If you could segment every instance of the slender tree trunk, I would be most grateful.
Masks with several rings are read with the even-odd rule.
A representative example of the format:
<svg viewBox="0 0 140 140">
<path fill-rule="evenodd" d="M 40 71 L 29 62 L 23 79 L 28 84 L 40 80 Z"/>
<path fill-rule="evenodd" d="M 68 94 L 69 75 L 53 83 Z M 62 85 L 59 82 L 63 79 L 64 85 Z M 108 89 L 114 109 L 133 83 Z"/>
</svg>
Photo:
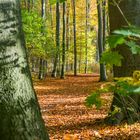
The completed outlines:
<svg viewBox="0 0 140 140">
<path fill-rule="evenodd" d="M 89 16 L 90 12 L 89 14 L 90 10 L 90 0 L 86 0 L 86 24 L 85 37 L 85 43 L 86 41 L 85 45 L 86 43 L 85 50 L 85 75 L 87 73 L 88 67 L 88 36 L 89 28 L 89 24 L 88 19 L 89 21 Z"/>
<path fill-rule="evenodd" d="M 64 78 L 65 76 L 65 52 L 66 54 L 65 43 L 66 36 L 65 27 L 66 27 L 65 24 L 65 11 L 66 9 L 65 2 L 63 2 L 63 30 L 62 43 L 62 65 L 61 74 L 61 78 Z"/>
<path fill-rule="evenodd" d="M 77 52 L 76 39 L 76 9 L 75 0 L 72 0 L 73 8 L 73 25 L 74 39 L 74 76 L 78 75 L 77 74 Z"/>
<path fill-rule="evenodd" d="M 35 72 L 35 57 L 32 57 L 31 59 L 32 63 L 31 72 Z"/>
<path fill-rule="evenodd" d="M 29 70 L 29 66 L 27 60 L 27 54 L 26 56 L 24 37 L 23 35 L 21 22 L 20 1 L 18 0 L 0 0 L 0 37 L 1 35 L 0 42 L 0 98 L 0 139 L 3 140 L 49 140 L 45 128 L 41 115 L 38 102 L 34 91 Z"/>
<path fill-rule="evenodd" d="M 42 20 L 43 18 L 44 25 L 43 25 L 41 30 L 43 37 L 44 35 L 45 24 L 46 16 L 46 0 L 42 0 L 41 2 L 42 2 L 41 14 Z M 41 58 L 40 57 L 40 62 L 39 75 L 38 77 L 41 81 L 44 77 L 42 76 L 44 76 L 43 71 L 43 61 L 45 61 Z M 42 41 L 42 45 L 43 47 L 43 43 Z"/>
<path fill-rule="evenodd" d="M 58 64 L 59 63 L 60 55 L 60 15 L 59 6 L 59 2 L 57 2 L 56 5 L 56 54 L 54 62 L 54 65 L 52 73 L 52 77 L 56 77 Z"/>
<path fill-rule="evenodd" d="M 67 55 L 66 60 L 66 72 L 68 72 L 69 68 L 68 69 L 69 65 L 69 53 L 70 39 L 70 28 L 69 30 L 70 26 L 69 24 L 70 18 L 70 8 L 69 10 L 70 6 L 68 2 L 67 4 L 66 13 L 67 13 L 66 18 L 66 53 L 67 53 L 66 57 Z"/>
<path fill-rule="evenodd" d="M 44 59 L 40 58 L 39 68 L 39 72 L 38 79 L 42 80 L 43 78 L 43 60 Z"/>
<path fill-rule="evenodd" d="M 103 21 L 103 50 L 105 50 L 105 45 L 106 31 L 106 0 L 103 0 L 102 3 L 102 9 L 103 19 L 102 23 Z"/>
<path fill-rule="evenodd" d="M 24 4 L 25 8 L 27 7 L 26 4 L 27 6 L 26 0 L 24 0 Z"/>
<path fill-rule="evenodd" d="M 27 6 L 28 12 L 30 12 L 30 8 L 31 4 L 30 0 L 27 0 Z"/>
<path fill-rule="evenodd" d="M 110 111 L 114 111 L 115 107 L 115 106 L 121 109 L 120 111 L 109 117 L 108 122 L 114 124 L 119 124 L 123 121 L 126 120 L 129 122 L 134 122 L 138 120 L 140 120 L 140 114 L 139 116 L 140 108 L 140 95 L 138 94 L 134 94 L 130 96 L 124 97 L 126 96 L 121 96 L 120 94 L 116 93 L 114 93 L 114 96 Z M 132 76 L 133 71 L 136 70 L 140 70 L 140 55 L 133 55 L 129 49 L 125 46 L 118 46 L 116 50 L 123 56 L 122 65 L 121 67 L 114 66 L 113 68 L 114 76 L 117 77 L 125 77 Z M 119 3 L 119 7 L 122 11 L 124 14 L 124 15 L 130 23 L 136 26 L 140 26 L 140 1 L 138 0 L 124 0 Z M 125 20 L 117 6 L 110 4 L 115 2 L 113 0 L 109 0 L 109 14 L 110 30 L 111 32 L 115 30 L 115 29 L 119 29 L 124 26 L 128 26 L 128 25 Z M 119 2 L 116 0 L 117 4 Z"/>
<path fill-rule="evenodd" d="M 82 55 L 82 33 L 81 31 L 80 44 L 80 52 L 79 56 L 80 54 L 79 59 L 79 73 L 81 73 L 81 67 Z"/>
<path fill-rule="evenodd" d="M 103 51 L 103 29 L 102 18 L 103 20 L 102 15 L 102 10 L 101 1 L 99 0 L 97 0 L 97 4 L 98 18 L 98 42 L 99 56 L 100 60 L 101 59 Z M 100 66 L 100 81 L 106 81 L 106 74 L 105 65 L 101 63 Z"/>
<path fill-rule="evenodd" d="M 51 16 L 50 22 L 50 25 L 53 32 L 53 13 L 52 6 L 51 4 L 49 9 L 51 10 L 49 11 Z M 52 36 L 53 38 L 53 33 Z"/>
<path fill-rule="evenodd" d="M 34 5 L 35 1 L 33 0 L 32 1 L 32 8 L 34 8 Z"/>
<path fill-rule="evenodd" d="M 43 78 L 46 78 L 46 74 L 47 64 L 46 66 L 47 61 L 45 60 L 43 60 Z"/>
</svg>

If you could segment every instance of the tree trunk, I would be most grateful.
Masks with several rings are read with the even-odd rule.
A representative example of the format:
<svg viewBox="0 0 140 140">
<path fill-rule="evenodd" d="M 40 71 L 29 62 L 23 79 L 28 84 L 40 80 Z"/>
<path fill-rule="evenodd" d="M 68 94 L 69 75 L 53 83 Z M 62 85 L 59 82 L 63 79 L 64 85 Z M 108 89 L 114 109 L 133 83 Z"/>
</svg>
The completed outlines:
<svg viewBox="0 0 140 140">
<path fill-rule="evenodd" d="M 69 24 L 70 20 L 70 5 L 67 1 L 67 6 L 66 11 L 67 15 L 66 13 L 66 51 L 67 55 L 66 56 L 66 72 L 70 71 L 69 70 L 69 67 L 68 69 L 69 65 L 69 53 L 70 39 L 70 24 L 69 26 L 70 22 Z"/>
<path fill-rule="evenodd" d="M 59 2 L 57 2 L 56 5 L 56 55 L 54 61 L 54 65 L 52 73 L 52 77 L 56 77 L 57 73 L 57 67 L 59 62 L 60 56 L 60 15 L 59 6 Z"/>
<path fill-rule="evenodd" d="M 19 0 L 0 0 L 0 37 L 1 35 L 0 42 L 0 77 L 1 75 L 0 82 L 0 139 L 3 140 L 49 140 L 45 128 L 41 115 L 38 102 L 34 91 L 29 70 L 29 66 L 27 60 L 27 54 L 26 56 L 24 37 L 22 31 L 20 7 L 20 3 Z"/>
<path fill-rule="evenodd" d="M 31 64 L 32 62 L 31 67 L 31 72 L 35 72 L 35 60 L 36 60 L 34 56 L 31 58 Z"/>
<path fill-rule="evenodd" d="M 39 72 L 38 79 L 42 80 L 43 78 L 43 60 L 44 59 L 40 58 L 39 68 Z"/>
<path fill-rule="evenodd" d="M 102 14 L 102 5 L 101 7 L 102 4 L 100 0 L 97 0 L 97 5 L 98 19 L 98 43 L 99 55 L 99 59 L 101 59 L 104 48 L 103 50 L 103 26 L 102 19 L 103 21 Z M 100 64 L 100 81 L 106 81 L 106 72 L 105 65 L 101 63 Z"/>
<path fill-rule="evenodd" d="M 103 0 L 102 3 L 102 7 L 103 19 L 102 23 L 103 21 L 103 50 L 105 50 L 105 45 L 106 31 L 106 0 Z"/>
<path fill-rule="evenodd" d="M 44 23 L 42 24 L 44 24 L 41 29 L 42 35 L 44 36 L 45 23 L 46 15 L 46 0 L 42 0 L 41 2 L 42 6 L 41 11 L 41 16 L 43 20 Z M 40 57 L 40 62 L 39 75 L 38 77 L 41 81 L 44 77 L 43 68 L 44 70 L 43 65 L 43 61 L 45 61 L 41 58 Z M 43 48 L 44 46 L 43 41 L 42 43 Z"/>
<path fill-rule="evenodd" d="M 82 62 L 81 64 L 82 60 L 82 33 L 81 31 L 80 42 L 80 46 L 79 59 L 79 73 L 81 73 L 81 66 Z"/>
<path fill-rule="evenodd" d="M 66 52 L 65 47 L 65 34 L 66 36 L 65 32 L 66 34 L 65 29 L 65 11 L 66 9 L 65 2 L 63 2 L 63 30 L 62 43 L 62 48 L 63 46 L 62 51 L 62 65 L 61 74 L 61 78 L 64 78 L 65 76 L 65 50 Z"/>
<path fill-rule="evenodd" d="M 140 99 L 140 95 L 136 94 L 126 97 L 124 97 L 116 93 L 115 92 L 111 108 L 110 110 L 113 111 L 115 107 L 116 106 L 120 108 L 122 110 L 109 118 L 109 123 L 118 124 L 125 120 L 126 120 L 129 122 L 135 122 L 135 121 L 140 119 L 140 117 L 138 114 L 139 110 L 140 112 L 139 105 Z M 114 76 L 117 77 L 125 77 L 132 76 L 133 71 L 136 70 L 140 70 L 140 56 L 138 55 L 132 55 L 131 51 L 125 46 L 118 46 L 116 50 L 125 58 L 122 61 L 122 66 L 120 67 L 114 66 L 113 68 Z M 119 6 L 122 11 L 124 15 L 127 19 L 132 25 L 140 26 L 140 1 L 138 0 L 124 0 L 120 2 Z M 113 0 L 109 0 L 109 8 L 110 30 L 111 32 L 116 29 L 119 29 L 124 26 L 128 26 L 125 19 L 117 7 L 117 6 L 112 5 Z M 127 109 L 131 107 L 134 111 L 133 112 L 129 112 L 131 111 Z"/>
<path fill-rule="evenodd" d="M 28 5 L 27 10 L 28 8 L 28 12 L 30 12 L 30 8 L 31 4 L 30 0 L 27 0 Z"/>
<path fill-rule="evenodd" d="M 87 73 L 88 67 L 88 34 L 90 29 L 89 27 L 89 23 L 88 19 L 89 21 L 90 7 L 90 0 L 86 0 L 86 24 L 85 37 L 85 43 L 86 41 L 85 46 L 86 44 L 85 49 L 85 75 Z"/>
<path fill-rule="evenodd" d="M 74 76 L 78 75 L 77 74 L 77 53 L 76 40 L 76 9 L 75 0 L 72 0 L 73 8 L 73 25 L 74 39 Z"/>
<path fill-rule="evenodd" d="M 43 60 L 43 77 L 45 80 L 47 73 L 46 74 L 47 71 L 47 61 L 45 60 Z"/>
</svg>

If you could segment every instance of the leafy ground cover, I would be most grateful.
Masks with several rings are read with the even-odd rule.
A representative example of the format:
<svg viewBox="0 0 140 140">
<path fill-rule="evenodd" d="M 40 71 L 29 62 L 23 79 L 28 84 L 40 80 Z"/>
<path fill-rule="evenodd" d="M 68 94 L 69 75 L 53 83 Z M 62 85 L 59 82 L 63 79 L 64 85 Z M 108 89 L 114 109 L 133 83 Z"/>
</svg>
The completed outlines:
<svg viewBox="0 0 140 140">
<path fill-rule="evenodd" d="M 104 83 L 98 82 L 99 78 L 97 74 L 92 75 L 80 75 L 76 77 L 69 75 L 64 79 L 60 79 L 48 78 L 43 81 L 36 81 L 34 84 L 37 95 L 40 105 L 43 117 L 49 133 L 51 140 L 99 140 L 97 139 L 104 140 L 140 140 L 140 124 L 136 123 L 131 125 L 123 124 L 119 126 L 109 126 L 103 123 L 104 118 L 106 117 L 111 103 L 112 97 L 111 93 L 102 94 L 103 101 L 103 106 L 98 111 L 95 107 L 89 108 L 85 107 L 84 103 L 85 99 L 90 93 L 96 89 L 100 88 Z"/>
</svg>

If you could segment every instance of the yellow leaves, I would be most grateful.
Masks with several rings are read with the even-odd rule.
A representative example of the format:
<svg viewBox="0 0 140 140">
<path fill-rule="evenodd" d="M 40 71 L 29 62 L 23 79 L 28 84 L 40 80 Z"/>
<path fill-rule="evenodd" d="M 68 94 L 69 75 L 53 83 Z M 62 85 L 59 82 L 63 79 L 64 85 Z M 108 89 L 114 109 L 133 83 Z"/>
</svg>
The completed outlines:
<svg viewBox="0 0 140 140">
<path fill-rule="evenodd" d="M 105 88 L 109 84 L 115 84 L 113 83 L 98 83 L 98 76 L 94 74 L 95 75 L 80 75 L 76 77 L 70 76 L 66 76 L 66 80 L 47 78 L 46 81 L 37 81 L 35 85 L 38 97 L 42 112 L 43 117 L 47 127 L 50 136 L 50 140 L 129 140 L 140 140 L 140 123 L 136 123 L 132 125 L 124 124 L 117 126 L 109 126 L 102 123 L 102 121 L 107 115 L 110 105 L 112 98 L 112 94 L 104 94 L 106 93 L 101 94 L 101 97 L 104 101 L 104 106 L 100 110 L 96 110 L 96 108 L 87 109 L 84 105 L 84 101 L 87 95 L 96 89 Z M 115 111 L 121 111 L 117 107 Z M 128 81 L 132 79 L 126 78 Z"/>
<path fill-rule="evenodd" d="M 125 81 L 129 83 L 129 84 L 140 85 L 140 71 L 139 70 L 135 70 L 137 71 L 134 71 L 132 77 L 121 77 L 119 78 L 115 77 L 114 80 L 119 81 Z"/>
<path fill-rule="evenodd" d="M 140 79 L 140 71 L 136 70 L 138 71 L 134 71 L 133 74 L 133 76 L 134 82 L 138 82 Z"/>
<path fill-rule="evenodd" d="M 63 138 L 63 140 L 79 140 L 78 135 L 66 134 L 65 134 Z"/>
<path fill-rule="evenodd" d="M 94 136 L 97 138 L 102 138 L 102 137 L 98 131 L 94 131 Z"/>
</svg>

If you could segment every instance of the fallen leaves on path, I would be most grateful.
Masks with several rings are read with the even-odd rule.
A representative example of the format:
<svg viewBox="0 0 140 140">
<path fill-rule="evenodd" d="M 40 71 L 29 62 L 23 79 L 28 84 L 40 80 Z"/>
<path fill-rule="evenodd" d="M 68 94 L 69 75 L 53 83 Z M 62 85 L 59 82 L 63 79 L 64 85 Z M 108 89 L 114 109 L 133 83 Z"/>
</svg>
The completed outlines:
<svg viewBox="0 0 140 140">
<path fill-rule="evenodd" d="M 84 104 L 85 99 L 91 92 L 100 87 L 104 83 L 98 82 L 98 75 L 81 75 L 76 77 L 72 76 L 68 76 L 64 79 L 60 79 L 48 78 L 43 81 L 39 81 L 34 83 L 37 94 L 41 108 L 42 114 L 51 139 L 52 140 L 96 140 L 100 139 L 107 140 L 140 140 L 140 124 L 138 123 L 131 125 L 124 124 L 120 126 L 108 126 L 102 123 L 102 120 L 106 117 L 111 103 L 112 95 L 110 94 L 102 94 L 102 98 L 104 99 L 104 105 L 99 111 L 95 107 L 91 108 L 86 108 Z"/>
</svg>

